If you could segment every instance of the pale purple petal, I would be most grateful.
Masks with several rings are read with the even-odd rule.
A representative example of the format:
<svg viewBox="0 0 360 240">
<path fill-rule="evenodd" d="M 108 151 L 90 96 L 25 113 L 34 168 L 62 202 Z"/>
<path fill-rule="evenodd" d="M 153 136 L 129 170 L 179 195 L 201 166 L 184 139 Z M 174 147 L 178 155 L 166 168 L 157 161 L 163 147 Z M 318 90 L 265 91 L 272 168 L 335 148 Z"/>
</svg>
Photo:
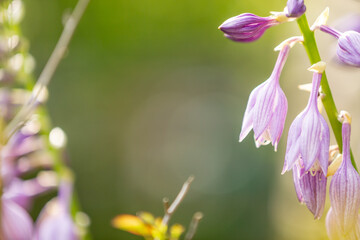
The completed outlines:
<svg viewBox="0 0 360 240">
<path fill-rule="evenodd" d="M 253 126 L 253 109 L 255 105 L 258 94 L 261 89 L 266 83 L 266 81 L 255 88 L 251 93 L 249 97 L 243 120 L 242 128 L 239 139 L 240 143 L 246 137 L 251 130 Z"/>
<path fill-rule="evenodd" d="M 33 223 L 31 218 L 25 209 L 24 209 L 17 204 L 11 200 L 6 198 L 2 198 L 2 226 L 3 232 L 5 239 L 18 240 L 31 240 L 33 232 Z"/>
<path fill-rule="evenodd" d="M 275 83 L 271 82 L 273 81 L 268 81 L 266 85 L 262 88 L 260 93 L 259 94 L 256 103 L 256 107 L 254 108 L 253 123 L 253 128 L 255 136 L 255 139 L 258 139 L 264 132 L 269 126 L 273 113 L 273 109 L 275 101 L 276 89 Z"/>
<path fill-rule="evenodd" d="M 300 156 L 300 141 L 297 141 L 300 139 L 301 131 L 301 123 L 303 119 L 305 112 L 301 112 L 295 119 L 291 125 L 288 134 L 287 146 L 286 151 L 284 164 L 283 168 L 282 173 L 283 174 L 287 171 L 291 170 L 295 163 L 299 158 Z"/>
<path fill-rule="evenodd" d="M 321 171 L 317 171 L 317 172 L 313 174 L 310 172 L 305 173 L 301 178 L 300 176 L 299 183 L 300 187 L 303 197 L 303 201 L 311 212 L 313 213 L 315 219 L 319 219 L 322 216 L 325 204 L 327 179 Z"/>
<path fill-rule="evenodd" d="M 294 185 L 298 200 L 300 203 L 304 203 L 304 198 L 301 190 L 300 181 L 300 176 L 303 175 L 301 172 L 303 169 L 299 164 L 295 164 L 293 167 L 293 179 Z"/>
<path fill-rule="evenodd" d="M 76 228 L 71 217 L 68 213 L 67 213 L 63 211 L 60 212 L 54 216 L 50 216 L 45 220 L 37 227 L 37 231 L 35 240 L 51 240 L 75 240 L 79 239 L 79 238 L 76 232 Z"/>
<path fill-rule="evenodd" d="M 300 141 L 300 153 L 304 163 L 305 172 L 309 170 L 315 162 L 317 158 L 320 148 L 321 126 L 321 124 L 319 120 L 319 116 L 316 111 L 309 111 L 305 115 L 302 122 L 301 129 L 302 129 L 299 141 Z"/>
<path fill-rule="evenodd" d="M 330 208 L 327 214 L 326 219 L 326 227 L 328 236 L 330 240 L 359 240 L 360 238 L 360 215 L 358 215 L 357 223 L 355 225 L 348 233 L 344 235 L 341 230 L 338 224 L 336 217 L 332 208 Z"/>
<path fill-rule="evenodd" d="M 342 128 L 343 140 L 343 161 L 341 165 L 333 177 L 330 186 L 330 195 L 331 205 L 338 224 L 343 234 L 346 234 L 351 231 L 351 230 L 357 222 L 358 214 L 360 207 L 360 176 L 354 168 L 351 163 L 350 156 L 350 124 L 344 123 Z"/>
<path fill-rule="evenodd" d="M 360 33 L 355 31 L 348 31 L 344 33 L 339 37 L 338 42 L 337 54 L 340 60 L 345 63 L 356 67 L 360 67 Z"/>
<path fill-rule="evenodd" d="M 319 119 L 320 117 L 322 127 L 321 131 L 322 135 L 321 137 L 321 141 L 318 159 L 320 166 L 324 174 L 327 175 L 327 173 L 329 162 L 329 155 L 330 135 L 330 131 L 325 119 L 320 115 Z"/>
<path fill-rule="evenodd" d="M 45 206 L 40 215 L 37 221 L 36 227 L 36 231 L 35 240 L 65 240 L 63 239 L 71 240 L 75 240 L 79 239 L 76 226 L 70 214 L 70 203 L 72 191 L 72 184 L 65 180 L 60 184 L 58 198 L 51 201 Z"/>
<path fill-rule="evenodd" d="M 271 119 L 270 128 L 270 132 L 271 140 L 274 146 L 276 151 L 278 143 L 282 134 L 286 118 L 288 106 L 286 97 L 284 93 L 280 87 L 277 88 L 276 103 L 277 101 L 276 107 L 273 118 Z"/>
<path fill-rule="evenodd" d="M 17 203 L 20 206 L 26 209 L 28 209 L 30 205 L 32 202 L 32 198 L 50 189 L 50 187 L 45 187 L 39 183 L 38 179 L 23 180 L 17 179 L 19 178 L 14 178 L 11 182 L 6 188 L 6 194 L 5 192 L 6 197 Z"/>
</svg>

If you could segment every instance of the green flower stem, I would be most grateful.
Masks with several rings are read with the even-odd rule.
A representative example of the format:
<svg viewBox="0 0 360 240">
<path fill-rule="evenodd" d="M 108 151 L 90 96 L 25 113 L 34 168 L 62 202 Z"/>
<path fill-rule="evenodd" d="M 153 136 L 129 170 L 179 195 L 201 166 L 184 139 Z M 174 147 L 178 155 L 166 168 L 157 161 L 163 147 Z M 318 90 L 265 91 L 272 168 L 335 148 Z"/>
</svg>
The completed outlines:
<svg viewBox="0 0 360 240">
<path fill-rule="evenodd" d="M 338 120 L 338 112 L 333 98 L 327 78 L 325 71 L 322 76 L 321 85 L 321 89 L 324 94 L 322 101 L 324 107 L 337 142 L 340 152 L 342 152 L 342 124 Z M 305 13 L 299 19 L 298 17 L 297 22 L 301 32 L 302 32 L 304 39 L 303 43 L 311 64 L 314 64 L 322 60 L 321 59 L 317 46 L 314 34 L 315 33 L 310 30 L 308 22 Z M 357 168 L 352 151 L 350 149 L 351 161 L 353 166 L 357 171 Z"/>
</svg>

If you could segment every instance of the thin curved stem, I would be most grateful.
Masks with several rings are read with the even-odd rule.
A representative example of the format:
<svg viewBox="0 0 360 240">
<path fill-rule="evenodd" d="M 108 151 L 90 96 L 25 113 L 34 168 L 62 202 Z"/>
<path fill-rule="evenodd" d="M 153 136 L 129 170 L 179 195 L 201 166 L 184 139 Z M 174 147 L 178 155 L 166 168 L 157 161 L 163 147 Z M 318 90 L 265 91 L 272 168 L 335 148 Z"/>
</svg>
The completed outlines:
<svg viewBox="0 0 360 240">
<path fill-rule="evenodd" d="M 26 121 L 27 121 L 33 112 L 36 107 L 36 103 L 39 97 L 44 90 L 48 85 L 54 74 L 60 62 L 65 54 L 71 40 L 80 20 L 82 17 L 90 1 L 91 0 L 79 0 L 73 12 L 66 22 L 62 33 L 57 43 L 55 48 L 39 77 L 39 78 L 34 87 L 30 98 L 28 101 L 20 110 L 10 123 L 9 123 L 4 132 L 7 141 Z"/>
<path fill-rule="evenodd" d="M 322 101 L 332 129 L 337 143 L 339 148 L 340 152 L 342 152 L 342 124 L 338 120 L 338 111 L 335 104 L 331 91 L 327 78 L 325 71 L 322 76 L 321 85 L 322 92 L 324 93 L 324 98 L 323 96 Z M 298 17 L 297 22 L 301 32 L 302 32 L 304 39 L 303 43 L 311 64 L 314 64 L 322 60 L 321 59 L 315 39 L 314 32 L 311 31 L 305 14 L 304 14 L 299 18 Z M 357 171 L 357 168 L 352 151 L 350 149 L 351 160 L 352 164 Z"/>
</svg>

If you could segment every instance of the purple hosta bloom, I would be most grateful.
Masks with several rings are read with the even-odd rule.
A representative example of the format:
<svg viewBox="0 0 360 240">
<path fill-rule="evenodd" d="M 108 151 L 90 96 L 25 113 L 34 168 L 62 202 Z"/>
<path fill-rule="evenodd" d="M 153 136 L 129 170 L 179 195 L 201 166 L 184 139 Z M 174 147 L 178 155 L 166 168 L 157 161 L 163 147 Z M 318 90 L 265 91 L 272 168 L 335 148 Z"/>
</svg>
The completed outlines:
<svg viewBox="0 0 360 240">
<path fill-rule="evenodd" d="M 2 166 L 1 173 L 6 186 L 13 178 L 18 176 L 21 172 L 18 166 L 18 159 L 24 156 L 37 151 L 44 149 L 45 144 L 44 140 L 40 137 L 33 133 L 28 133 L 23 130 L 24 128 L 15 133 L 6 145 L 1 152 L 2 162 Z"/>
<path fill-rule="evenodd" d="M 338 40 L 337 50 L 337 54 L 340 60 L 346 64 L 351 65 L 356 67 L 360 67 L 360 33 L 355 31 L 347 31 L 343 33 L 340 32 L 326 25 L 322 25 L 319 29 L 337 38 Z"/>
<path fill-rule="evenodd" d="M 4 239 L 19 240 L 31 240 L 33 232 L 33 223 L 31 218 L 27 212 L 20 206 L 9 198 L 4 194 L 2 198 L 2 226 L 4 237 Z"/>
<path fill-rule="evenodd" d="M 10 183 L 9 185 L 4 188 L 4 190 L 9 198 L 20 206 L 28 210 L 30 206 L 34 197 L 43 193 L 51 189 L 53 187 L 51 186 L 43 186 L 39 181 L 37 178 L 26 180 L 21 180 L 18 178 L 14 178 Z"/>
<path fill-rule="evenodd" d="M 79 239 L 76 226 L 70 214 L 70 204 L 72 188 L 71 183 L 65 181 L 60 184 L 59 194 L 58 198 L 51 201 L 45 206 L 40 215 L 37 221 L 36 227 L 35 240 L 46 240 L 50 239 L 55 240 L 75 240 Z"/>
<path fill-rule="evenodd" d="M 312 90 L 307 106 L 295 119 L 291 125 L 289 130 L 288 137 L 287 148 L 285 157 L 285 161 L 282 173 L 284 173 L 292 169 L 295 163 L 299 162 L 300 165 L 303 169 L 302 173 L 303 175 L 310 170 L 314 174 L 321 170 L 325 177 L 327 173 L 329 153 L 330 135 L 328 126 L 325 120 L 318 110 L 317 99 L 322 74 L 316 72 L 313 77 Z"/>
<path fill-rule="evenodd" d="M 355 31 L 347 31 L 340 36 L 338 41 L 337 54 L 340 60 L 345 63 L 356 67 L 360 67 L 360 33 Z"/>
<path fill-rule="evenodd" d="M 346 235 L 353 229 L 358 220 L 358 214 L 360 207 L 360 177 L 358 173 L 354 168 L 351 162 L 350 155 L 350 135 L 351 129 L 350 122 L 344 121 L 342 128 L 343 146 L 343 160 L 339 168 L 334 175 L 331 182 L 329 191 L 331 204 L 333 212 L 340 230 L 342 234 Z"/>
<path fill-rule="evenodd" d="M 269 17 L 260 17 L 256 15 L 249 13 L 246 13 L 233 17 L 227 20 L 222 24 L 220 25 L 219 29 L 224 32 L 226 37 L 234 41 L 243 42 L 251 42 L 256 40 L 260 38 L 269 27 L 276 25 L 280 23 L 276 18 L 271 16 Z"/>
<path fill-rule="evenodd" d="M 274 69 L 269 79 L 254 89 L 250 95 L 244 117 L 241 131 L 239 139 L 240 143 L 245 138 L 252 129 L 254 130 L 254 134 L 256 146 L 264 145 L 272 143 L 276 151 L 279 140 L 282 134 L 287 111 L 287 99 L 279 84 L 280 75 L 288 55 L 290 47 L 289 45 L 284 45 L 280 52 Z"/>
<path fill-rule="evenodd" d="M 302 161 L 298 161 L 293 168 L 293 175 L 295 188 L 299 202 L 304 203 L 313 214 L 315 219 L 319 219 L 322 216 L 325 204 L 326 194 L 327 178 L 320 169 L 315 172 L 304 172 L 304 168 L 302 166 Z"/>
<path fill-rule="evenodd" d="M 326 227 L 328 236 L 330 240 L 356 240 L 360 239 L 360 215 L 358 215 L 357 225 L 356 223 L 354 227 L 348 234 L 343 234 L 337 222 L 336 217 L 332 208 L 330 208 L 327 214 L 326 219 Z"/>
<path fill-rule="evenodd" d="M 306 10 L 306 6 L 304 4 L 304 0 L 288 0 L 287 5 L 287 16 L 290 17 L 299 17 L 304 14 Z"/>
</svg>

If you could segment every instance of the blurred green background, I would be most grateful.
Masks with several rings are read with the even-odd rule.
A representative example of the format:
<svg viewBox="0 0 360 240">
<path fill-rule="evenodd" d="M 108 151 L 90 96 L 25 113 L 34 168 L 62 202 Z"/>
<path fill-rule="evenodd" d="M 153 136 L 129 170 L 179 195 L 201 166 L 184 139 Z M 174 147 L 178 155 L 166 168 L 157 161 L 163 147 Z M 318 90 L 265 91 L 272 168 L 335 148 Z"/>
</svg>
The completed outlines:
<svg viewBox="0 0 360 240">
<path fill-rule="evenodd" d="M 217 27 L 226 19 L 244 12 L 253 12 L 263 17 L 271 10 L 281 11 L 286 4 L 286 0 L 231 0 L 227 1 L 215 0 L 92 0 L 77 30 L 66 57 L 61 64 L 50 86 L 49 110 L 54 124 L 61 127 L 67 132 L 69 141 L 68 150 L 77 179 L 76 186 L 83 209 L 92 219 L 91 229 L 94 239 L 141 239 L 113 228 L 110 223 L 111 219 L 121 213 L 134 214 L 142 209 L 158 216 L 163 215 L 162 198 L 166 196 L 173 200 L 186 178 L 193 174 L 196 178 L 187 197 L 173 217 L 172 222 L 177 222 L 187 226 L 194 212 L 201 211 L 205 216 L 201 223 L 195 240 L 227 239 L 293 239 L 279 232 L 273 206 L 278 200 L 272 196 L 277 194 L 286 135 L 282 139 L 280 152 L 274 153 L 270 146 L 256 150 L 251 135 L 242 143 L 237 143 L 248 96 L 252 89 L 269 76 L 277 56 L 272 50 L 278 43 L 296 31 L 296 24 L 279 26 L 268 31 L 259 41 L 249 44 L 238 44 L 225 39 Z M 23 24 L 24 34 L 31 43 L 31 52 L 37 61 L 36 77 L 45 64 L 62 30 L 62 17 L 75 6 L 76 0 L 25 0 L 26 14 Z M 291 173 L 280 179 L 291 189 L 285 198 L 304 214 L 306 221 L 314 222 L 305 207 L 298 206 L 292 183 Z M 284 91 L 297 89 L 295 83 L 284 83 Z M 296 215 L 287 220 L 295 225 L 300 221 Z M 288 119 L 292 119 L 303 106 L 301 103 Z M 290 209 L 281 209 L 290 217 Z M 307 93 L 300 93 L 306 102 Z M 302 49 L 298 48 L 299 54 L 303 57 Z M 296 103 L 290 99 L 288 105 Z M 310 78 L 301 82 L 310 82 Z M 294 58 L 289 64 L 295 63 Z"/>
</svg>

